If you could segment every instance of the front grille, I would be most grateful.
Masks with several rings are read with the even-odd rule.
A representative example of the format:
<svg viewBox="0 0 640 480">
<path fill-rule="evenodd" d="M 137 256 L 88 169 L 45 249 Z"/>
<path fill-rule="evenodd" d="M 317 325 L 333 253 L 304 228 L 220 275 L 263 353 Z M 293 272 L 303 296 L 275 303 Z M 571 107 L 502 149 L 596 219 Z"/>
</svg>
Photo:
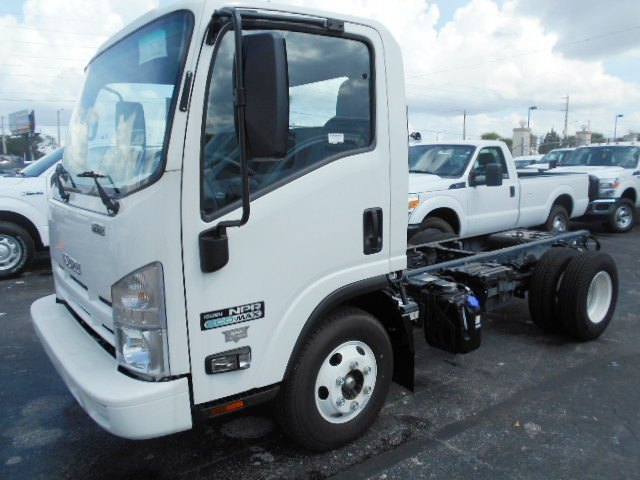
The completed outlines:
<svg viewBox="0 0 640 480">
<path fill-rule="evenodd" d="M 589 201 L 592 201 L 598 198 L 599 188 L 599 178 L 595 176 L 591 175 L 589 175 L 589 186 L 588 193 Z"/>
</svg>

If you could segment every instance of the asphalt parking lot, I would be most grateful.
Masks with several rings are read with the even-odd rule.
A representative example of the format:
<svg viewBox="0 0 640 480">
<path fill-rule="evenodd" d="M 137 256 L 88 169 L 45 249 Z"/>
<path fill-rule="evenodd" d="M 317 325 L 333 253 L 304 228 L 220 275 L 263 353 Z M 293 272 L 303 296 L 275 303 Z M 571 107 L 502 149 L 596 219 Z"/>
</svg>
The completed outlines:
<svg viewBox="0 0 640 480">
<path fill-rule="evenodd" d="M 324 454 L 309 454 L 290 442 L 273 422 L 268 407 L 204 423 L 187 432 L 153 440 L 130 441 L 111 436 L 95 424 L 76 403 L 56 373 L 37 340 L 29 319 L 28 306 L 36 299 L 54 291 L 47 256 L 41 256 L 29 273 L 17 279 L 0 281 L 0 409 L 0 479 L 180 479 L 359 478 L 397 479 L 414 478 L 640 478 L 640 268 L 640 227 L 625 235 L 606 234 L 597 226 L 593 229 L 605 250 L 617 260 L 620 277 L 620 296 L 614 319 L 602 338 L 590 343 L 573 343 L 561 337 L 545 336 L 530 322 L 525 300 L 517 300 L 484 318 L 483 347 L 465 356 L 454 356 L 431 348 L 417 335 L 416 388 L 413 394 L 395 385 L 378 420 L 365 436 L 347 447 Z"/>
</svg>

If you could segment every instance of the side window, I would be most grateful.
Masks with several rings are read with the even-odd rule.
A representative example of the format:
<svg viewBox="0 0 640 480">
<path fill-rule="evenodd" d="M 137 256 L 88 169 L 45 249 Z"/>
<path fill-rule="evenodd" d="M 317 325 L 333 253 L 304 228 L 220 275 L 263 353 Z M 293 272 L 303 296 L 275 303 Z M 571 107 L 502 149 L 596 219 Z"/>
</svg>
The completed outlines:
<svg viewBox="0 0 640 480">
<path fill-rule="evenodd" d="M 318 167 L 327 161 L 367 149 L 373 143 L 373 127 L 371 55 L 366 44 L 357 40 L 288 31 L 280 31 L 286 41 L 290 99 L 288 151 L 283 158 L 249 158 L 250 192 L 257 193 L 287 182 Z M 210 79 L 201 163 L 201 210 L 204 218 L 214 215 L 226 207 L 239 202 L 241 197 L 241 181 L 237 133 L 235 128 L 233 78 L 232 72 L 234 53 L 233 32 L 227 32 L 219 43 Z"/>
<path fill-rule="evenodd" d="M 485 147 L 480 150 L 477 157 L 472 170 L 473 170 L 480 179 L 483 178 L 486 172 L 486 165 L 492 163 L 496 163 L 501 166 L 503 179 L 509 179 L 509 174 L 505 159 L 502 150 L 498 147 Z"/>
</svg>

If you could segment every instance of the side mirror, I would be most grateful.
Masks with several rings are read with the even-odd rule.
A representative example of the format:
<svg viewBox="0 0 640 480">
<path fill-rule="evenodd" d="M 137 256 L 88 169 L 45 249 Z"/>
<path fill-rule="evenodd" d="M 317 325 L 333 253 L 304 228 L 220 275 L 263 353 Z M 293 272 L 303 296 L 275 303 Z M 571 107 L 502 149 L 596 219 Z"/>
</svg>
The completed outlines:
<svg viewBox="0 0 640 480">
<path fill-rule="evenodd" d="M 246 97 L 245 122 L 249 157 L 273 157 L 280 158 L 286 155 L 289 130 L 289 88 L 286 43 L 283 36 L 275 32 L 250 33 L 243 36 L 245 99 Z"/>
<path fill-rule="evenodd" d="M 469 173 L 468 178 L 468 183 L 470 187 L 474 187 L 478 185 L 477 176 L 476 172 L 473 170 L 472 169 Z"/>
<path fill-rule="evenodd" d="M 549 163 L 548 169 L 555 169 L 558 165 L 558 161 L 556 160 L 551 160 Z"/>
<path fill-rule="evenodd" d="M 500 165 L 496 163 L 491 163 L 486 166 L 486 185 L 490 187 L 493 186 L 502 186 L 502 169 Z"/>
</svg>

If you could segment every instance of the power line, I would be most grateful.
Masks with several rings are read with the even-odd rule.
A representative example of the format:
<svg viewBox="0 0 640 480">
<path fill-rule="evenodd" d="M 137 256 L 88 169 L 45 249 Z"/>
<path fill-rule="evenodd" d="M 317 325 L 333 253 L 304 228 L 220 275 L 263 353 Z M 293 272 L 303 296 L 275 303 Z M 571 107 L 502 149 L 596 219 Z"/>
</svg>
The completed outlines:
<svg viewBox="0 0 640 480">
<path fill-rule="evenodd" d="M 75 35 L 89 36 L 94 37 L 99 36 L 103 36 L 106 38 L 109 36 L 106 34 L 101 34 L 89 33 L 75 32 L 60 30 L 32 27 L 21 26 L 7 25 L 1 25 L 0 29 L 5 28 L 11 28 L 23 30 L 31 30 L 39 32 L 45 31 L 47 32 L 68 34 Z"/>
<path fill-rule="evenodd" d="M 60 57 L 38 56 L 27 55 L 17 54 L 11 53 L 10 57 L 14 57 L 33 58 L 43 60 L 61 60 L 72 61 L 77 62 L 86 63 L 86 61 L 81 59 L 76 59 Z"/>
<path fill-rule="evenodd" d="M 13 40 L 13 42 L 34 45 L 54 47 L 67 47 L 78 48 L 91 49 L 96 50 L 100 45 L 93 46 L 89 46 L 77 45 L 58 43 L 54 44 L 50 43 L 35 42 L 19 40 Z"/>
<path fill-rule="evenodd" d="M 44 15 L 38 12 L 37 17 L 38 19 L 43 18 L 57 19 L 69 21 L 78 22 L 85 24 L 89 24 L 104 25 L 104 22 L 87 20 L 81 19 L 76 19 L 65 16 Z M 7 15 L 16 17 L 19 15 L 14 12 L 2 11 L 0 9 L 0 15 Z"/>
</svg>

